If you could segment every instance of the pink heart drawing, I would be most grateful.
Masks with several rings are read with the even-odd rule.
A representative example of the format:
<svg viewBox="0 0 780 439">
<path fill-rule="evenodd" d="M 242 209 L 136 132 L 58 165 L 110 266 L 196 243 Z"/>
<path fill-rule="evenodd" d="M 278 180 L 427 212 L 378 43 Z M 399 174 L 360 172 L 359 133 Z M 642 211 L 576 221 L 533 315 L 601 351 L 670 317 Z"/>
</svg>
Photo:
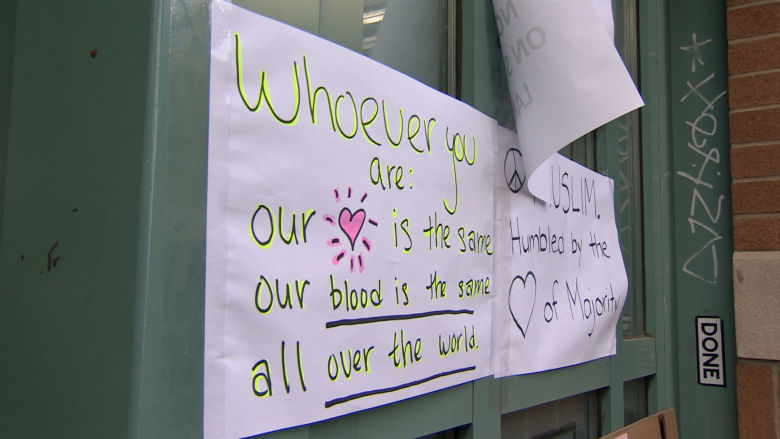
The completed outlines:
<svg viewBox="0 0 780 439">
<path fill-rule="evenodd" d="M 339 217 L 339 226 L 349 240 L 353 251 L 358 236 L 365 222 L 366 214 L 364 210 L 360 209 L 353 213 L 346 207 L 341 210 Z"/>
</svg>

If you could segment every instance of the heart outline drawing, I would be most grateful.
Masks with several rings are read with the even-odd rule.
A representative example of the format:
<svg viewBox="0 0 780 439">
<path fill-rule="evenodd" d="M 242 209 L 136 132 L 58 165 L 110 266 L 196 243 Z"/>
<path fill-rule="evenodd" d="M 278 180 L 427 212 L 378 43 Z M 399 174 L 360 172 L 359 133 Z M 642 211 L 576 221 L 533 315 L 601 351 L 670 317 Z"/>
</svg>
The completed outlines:
<svg viewBox="0 0 780 439">
<path fill-rule="evenodd" d="M 535 302 L 537 294 L 537 280 L 533 272 L 529 271 L 524 278 L 520 275 L 515 276 L 511 282 L 508 297 L 508 306 L 513 319 L 516 325 L 525 339 L 527 335 L 530 322 L 535 306 Z M 523 287 L 523 291 L 526 291 L 528 286 L 527 283 L 529 277 L 533 277 L 534 288 L 533 293 L 533 301 L 530 312 L 528 314 L 528 319 L 525 325 L 525 329 L 519 322 L 512 307 L 512 293 L 515 286 L 515 282 L 519 280 L 522 281 Z"/>
<path fill-rule="evenodd" d="M 350 242 L 352 251 L 353 249 L 354 252 L 355 244 L 365 222 L 366 214 L 363 209 L 359 209 L 353 213 L 345 206 L 339 213 L 338 223 L 340 228 Z"/>
</svg>

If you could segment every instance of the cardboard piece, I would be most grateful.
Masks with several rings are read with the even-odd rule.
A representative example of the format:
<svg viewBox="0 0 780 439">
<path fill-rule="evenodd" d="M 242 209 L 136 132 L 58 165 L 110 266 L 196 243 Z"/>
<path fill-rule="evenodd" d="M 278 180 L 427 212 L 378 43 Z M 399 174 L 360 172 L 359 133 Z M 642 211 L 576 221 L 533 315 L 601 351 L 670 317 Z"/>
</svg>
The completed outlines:
<svg viewBox="0 0 780 439">
<path fill-rule="evenodd" d="M 643 419 L 612 433 L 602 437 L 601 439 L 679 439 L 676 417 L 674 408 L 671 408 Z"/>
</svg>

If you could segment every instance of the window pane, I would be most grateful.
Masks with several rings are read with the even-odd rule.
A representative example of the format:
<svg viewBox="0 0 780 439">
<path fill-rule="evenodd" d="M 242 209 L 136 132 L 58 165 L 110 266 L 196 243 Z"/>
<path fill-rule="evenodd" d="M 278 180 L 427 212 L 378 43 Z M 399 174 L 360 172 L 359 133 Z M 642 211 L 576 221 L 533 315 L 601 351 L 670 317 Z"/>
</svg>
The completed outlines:
<svg viewBox="0 0 780 439">
<path fill-rule="evenodd" d="M 629 281 L 629 292 L 622 316 L 622 330 L 625 338 L 641 336 L 645 335 L 644 314 L 644 261 L 642 211 L 642 186 L 640 128 L 640 109 L 618 118 L 609 129 L 616 130 L 608 147 L 608 167 L 602 171 L 615 180 L 615 207 L 620 243 Z M 638 69 L 638 49 L 635 0 L 614 0 L 615 32 L 616 45 L 629 71 L 636 82 Z"/>
<path fill-rule="evenodd" d="M 583 439 L 597 437 L 597 420 L 598 412 L 596 404 L 596 392 L 573 396 L 534 407 L 503 415 L 501 419 L 501 439 L 556 439 L 560 438 Z"/>
<path fill-rule="evenodd" d="M 624 424 L 628 425 L 648 416 L 647 403 L 647 383 L 646 378 L 635 379 L 624 383 Z"/>
<path fill-rule="evenodd" d="M 596 157 L 595 153 L 596 137 L 596 132 L 594 131 L 585 135 L 571 143 L 560 150 L 560 154 L 582 165 L 591 169 L 595 169 L 595 165 Z"/>
<path fill-rule="evenodd" d="M 446 1 L 391 0 L 384 1 L 374 0 L 364 0 L 362 53 L 384 64 L 402 72 L 436 89 L 447 92 L 447 69 L 448 47 L 447 43 L 449 20 Z"/>
<path fill-rule="evenodd" d="M 235 0 L 235 4 L 317 35 L 372 58 L 441 91 L 454 93 L 456 85 L 448 75 L 454 70 L 447 67 L 455 61 L 454 42 L 456 34 L 450 32 L 456 25 L 455 0 L 437 0 L 420 2 L 415 0 Z"/>
</svg>

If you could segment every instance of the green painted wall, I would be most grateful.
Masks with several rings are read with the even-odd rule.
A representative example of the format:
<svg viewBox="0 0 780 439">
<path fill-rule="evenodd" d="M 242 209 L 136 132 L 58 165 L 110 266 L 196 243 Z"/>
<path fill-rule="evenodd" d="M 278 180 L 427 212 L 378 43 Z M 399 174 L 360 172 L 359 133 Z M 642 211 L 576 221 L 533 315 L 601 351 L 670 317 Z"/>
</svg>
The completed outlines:
<svg viewBox="0 0 780 439">
<path fill-rule="evenodd" d="M 670 55 L 671 67 L 670 90 L 674 196 L 676 276 L 677 369 L 679 399 L 678 418 L 681 437 L 734 438 L 738 436 L 736 397 L 736 353 L 732 269 L 731 263 L 733 251 L 729 151 L 727 74 L 726 2 L 699 0 L 676 1 L 670 1 Z M 698 385 L 695 316 L 718 316 L 724 321 L 726 388 Z M 701 181 L 695 182 L 681 172 Z"/>
<path fill-rule="evenodd" d="M 149 2 L 110 2 L 91 0 L 72 2 L 45 0 L 34 2 L 2 3 L 2 47 L 13 44 L 14 51 L 1 50 L 0 93 L 5 93 L 8 85 L 6 66 L 13 67 L 8 136 L 2 138 L 0 156 L 7 156 L 0 254 L 0 345 L 5 356 L 0 364 L 0 417 L 4 437 L 123 437 L 126 433 L 129 401 L 134 289 L 137 262 L 138 214 L 150 17 Z M 4 110 L 8 100 L 0 98 Z"/>
<path fill-rule="evenodd" d="M 16 0 L 0 0 L 0 228 L 2 228 L 2 215 L 5 196 L 5 182 L 6 178 L 9 125 L 11 106 L 11 91 L 13 79 L 14 53 L 16 10 Z"/>
<path fill-rule="evenodd" d="M 149 57 L 142 183 L 140 189 L 139 268 L 136 280 L 131 403 L 129 418 L 128 438 L 189 438 L 202 436 L 204 315 L 206 177 L 208 127 L 208 78 L 210 55 L 210 0 L 162 0 L 154 3 Z"/>
</svg>

